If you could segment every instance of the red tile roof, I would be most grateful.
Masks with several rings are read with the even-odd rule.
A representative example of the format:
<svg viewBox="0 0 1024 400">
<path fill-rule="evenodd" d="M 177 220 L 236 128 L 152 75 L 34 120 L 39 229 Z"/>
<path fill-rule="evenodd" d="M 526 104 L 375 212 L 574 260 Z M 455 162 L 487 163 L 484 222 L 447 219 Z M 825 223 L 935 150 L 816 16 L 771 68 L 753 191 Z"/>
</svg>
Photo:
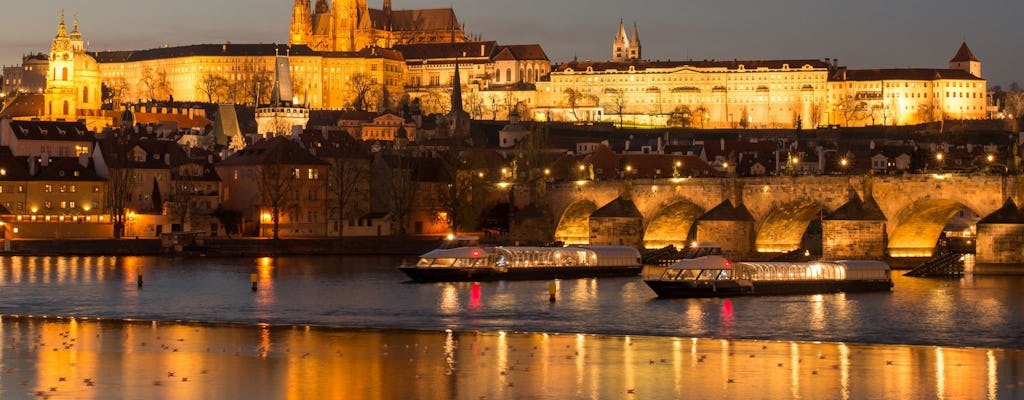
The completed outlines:
<svg viewBox="0 0 1024 400">
<path fill-rule="evenodd" d="M 966 44 L 966 42 L 963 42 L 956 54 L 949 62 L 980 62 L 973 54 Z"/>
</svg>

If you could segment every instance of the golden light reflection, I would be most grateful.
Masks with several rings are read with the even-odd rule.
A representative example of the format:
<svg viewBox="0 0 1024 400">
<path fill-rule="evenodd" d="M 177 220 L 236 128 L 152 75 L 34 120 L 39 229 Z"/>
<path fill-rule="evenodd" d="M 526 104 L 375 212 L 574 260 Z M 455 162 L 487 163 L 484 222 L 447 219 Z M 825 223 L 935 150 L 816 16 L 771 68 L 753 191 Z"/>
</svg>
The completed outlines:
<svg viewBox="0 0 1024 400">
<path fill-rule="evenodd" d="M 840 377 L 840 393 L 843 400 L 850 400 L 850 348 L 844 343 L 838 343 L 839 353 Z"/>
<path fill-rule="evenodd" d="M 800 398 L 800 362 L 799 345 L 795 342 L 790 342 L 790 368 L 791 376 L 790 393 L 793 398 Z"/>
<path fill-rule="evenodd" d="M 396 398 L 584 398 L 592 399 L 665 398 L 842 398 L 1014 398 L 1024 374 L 1017 366 L 1024 364 L 1024 351 L 828 343 L 773 343 L 713 339 L 530 334 L 503 332 L 354 331 L 295 326 L 241 326 L 4 317 L 0 319 L 0 342 L 16 349 L 0 349 L 0 360 L 9 371 L 0 376 L 6 398 L 33 398 L 33 393 L 57 388 L 53 398 L 356 398 L 373 400 Z M 7 384 L 24 380 L 25 385 Z"/>
<path fill-rule="evenodd" d="M 998 399 L 998 385 L 997 362 L 993 350 L 986 350 L 986 364 L 987 398 L 990 400 Z"/>
<path fill-rule="evenodd" d="M 935 387 L 937 398 L 942 399 L 946 398 L 945 391 L 945 363 L 943 351 L 942 347 L 935 347 L 935 374 L 936 376 Z"/>
<path fill-rule="evenodd" d="M 820 331 L 825 330 L 826 319 L 825 315 L 824 296 L 821 294 L 811 295 L 810 303 L 811 307 L 811 314 L 809 320 L 810 328 L 811 330 Z"/>
<path fill-rule="evenodd" d="M 273 278 L 274 264 L 274 258 L 270 257 L 260 257 L 258 261 L 256 276 L 256 284 L 257 288 L 255 294 L 255 302 L 260 308 L 265 310 L 275 303 L 275 290 Z M 262 318 L 266 318 L 270 315 L 261 315 Z"/>
<path fill-rule="evenodd" d="M 454 284 L 445 284 L 441 292 L 439 306 L 440 313 L 449 314 L 458 312 L 460 308 L 458 293 Z"/>
</svg>

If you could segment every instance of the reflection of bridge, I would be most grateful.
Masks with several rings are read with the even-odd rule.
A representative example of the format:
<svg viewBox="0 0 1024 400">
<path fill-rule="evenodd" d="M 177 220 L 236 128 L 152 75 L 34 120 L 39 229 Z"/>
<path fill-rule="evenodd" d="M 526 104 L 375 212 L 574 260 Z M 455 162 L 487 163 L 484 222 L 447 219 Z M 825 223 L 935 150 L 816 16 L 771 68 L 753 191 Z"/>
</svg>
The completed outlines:
<svg viewBox="0 0 1024 400">
<path fill-rule="evenodd" d="M 805 232 L 812 221 L 823 218 L 823 249 L 825 257 L 930 256 L 946 222 L 964 207 L 984 217 L 999 209 L 1007 198 L 1022 199 L 1022 181 L 1014 176 L 948 175 L 871 176 L 815 176 L 743 178 L 707 178 L 634 180 L 630 196 L 642 216 L 642 242 L 647 247 L 660 247 L 670 244 L 682 245 L 688 240 L 733 242 L 733 250 L 747 256 L 757 253 L 783 252 L 799 248 Z M 589 221 L 592 212 L 618 198 L 623 186 L 620 181 L 578 183 L 572 182 L 553 184 L 548 189 L 548 206 L 558 222 L 553 237 L 568 243 L 589 242 L 593 234 Z M 751 221 L 735 221 L 724 230 L 709 228 L 707 212 L 722 204 L 725 199 L 743 206 L 749 213 Z M 984 238 L 985 232 L 979 229 L 979 244 L 1007 238 Z M 979 261 L 984 260 L 987 250 L 979 247 Z"/>
</svg>

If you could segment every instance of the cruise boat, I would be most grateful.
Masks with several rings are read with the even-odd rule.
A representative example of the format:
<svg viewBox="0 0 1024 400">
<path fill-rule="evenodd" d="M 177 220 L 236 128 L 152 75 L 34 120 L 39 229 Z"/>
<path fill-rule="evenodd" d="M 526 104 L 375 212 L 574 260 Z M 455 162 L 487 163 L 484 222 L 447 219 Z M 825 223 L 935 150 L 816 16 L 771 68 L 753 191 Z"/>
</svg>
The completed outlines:
<svg viewBox="0 0 1024 400">
<path fill-rule="evenodd" d="M 793 294 L 811 294 L 845 292 L 891 291 L 892 285 L 889 265 L 881 261 L 857 260 L 797 262 L 732 262 L 713 249 L 709 250 L 702 255 L 692 258 L 683 259 L 665 268 L 662 273 L 646 275 L 643 280 L 660 298 L 685 298 Z"/>
<path fill-rule="evenodd" d="M 628 246 L 577 246 L 559 247 L 493 246 L 472 245 L 436 249 L 422 255 L 415 265 L 399 267 L 412 281 L 423 282 L 558 279 L 567 279 L 588 277 L 637 276 L 642 269 L 639 250 Z"/>
</svg>

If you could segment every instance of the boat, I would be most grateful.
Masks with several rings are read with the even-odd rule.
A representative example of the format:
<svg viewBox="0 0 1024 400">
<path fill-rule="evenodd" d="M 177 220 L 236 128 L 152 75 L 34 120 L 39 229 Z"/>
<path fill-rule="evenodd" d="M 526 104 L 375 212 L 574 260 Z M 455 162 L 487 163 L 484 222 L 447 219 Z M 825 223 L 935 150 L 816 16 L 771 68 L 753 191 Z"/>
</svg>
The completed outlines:
<svg viewBox="0 0 1024 400">
<path fill-rule="evenodd" d="M 866 260 L 816 261 L 806 262 L 733 262 L 711 247 L 702 253 L 697 251 L 695 257 L 680 260 L 667 267 L 660 274 L 645 270 L 644 282 L 661 298 L 692 298 L 761 295 L 810 294 L 853 292 L 890 291 L 892 286 L 890 265 L 882 261 Z"/>
<path fill-rule="evenodd" d="M 639 250 L 628 246 L 578 245 L 563 247 L 521 246 L 492 246 L 470 245 L 435 249 L 420 256 L 417 264 L 398 267 L 415 282 L 476 281 L 566 279 L 593 277 L 638 276 L 642 269 Z"/>
</svg>

